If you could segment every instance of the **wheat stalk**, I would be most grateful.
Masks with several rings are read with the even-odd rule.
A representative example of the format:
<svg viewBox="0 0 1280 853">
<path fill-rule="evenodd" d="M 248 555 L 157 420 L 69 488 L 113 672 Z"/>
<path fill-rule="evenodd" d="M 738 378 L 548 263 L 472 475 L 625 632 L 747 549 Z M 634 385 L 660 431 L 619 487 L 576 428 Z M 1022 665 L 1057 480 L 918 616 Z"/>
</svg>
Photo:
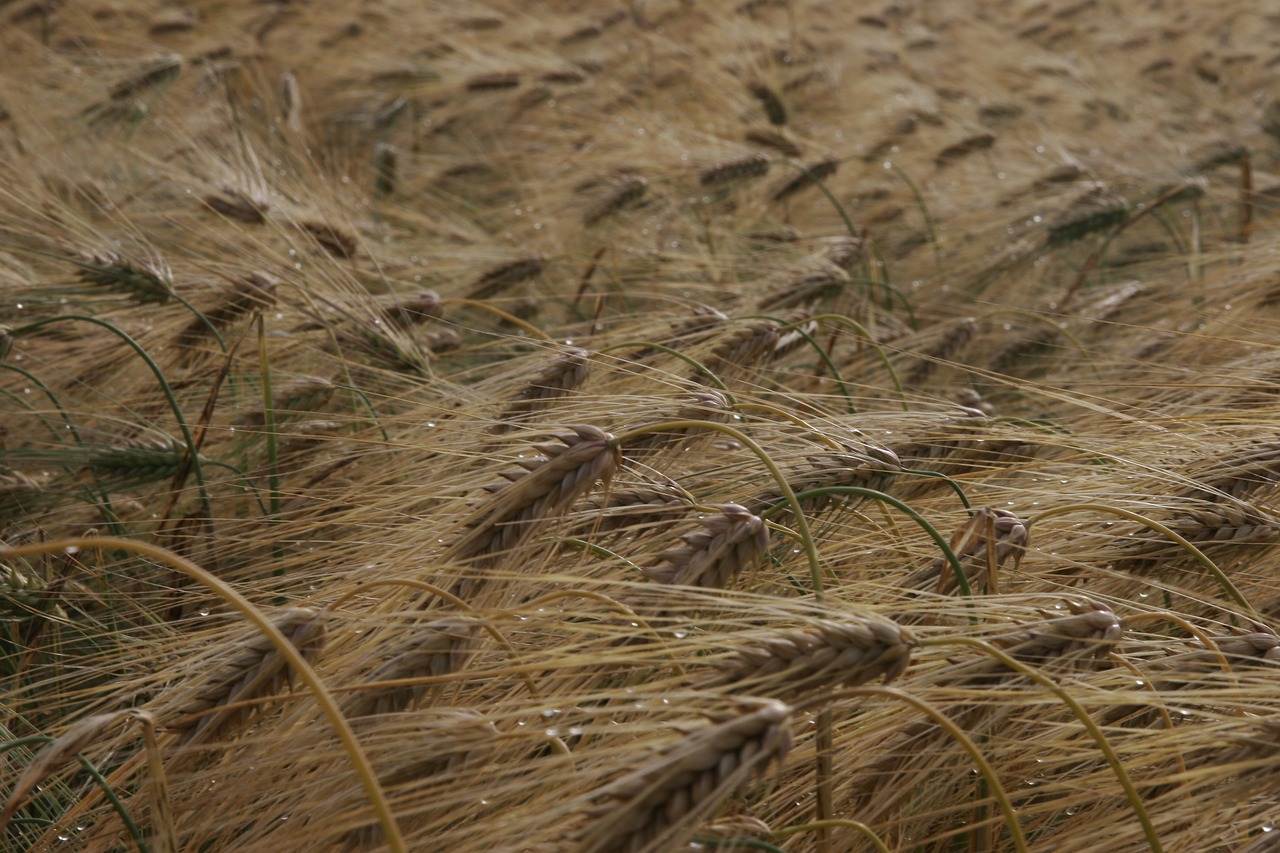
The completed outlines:
<svg viewBox="0 0 1280 853">
<path fill-rule="evenodd" d="M 687 734 L 665 748 L 654 758 L 589 795 L 588 824 L 573 841 L 576 853 L 655 853 L 679 848 L 698 822 L 705 819 L 754 776 L 764 771 L 773 761 L 781 761 L 790 747 L 789 717 L 792 710 L 781 702 L 766 700 L 741 700 L 742 713 L 715 721 Z"/>
</svg>

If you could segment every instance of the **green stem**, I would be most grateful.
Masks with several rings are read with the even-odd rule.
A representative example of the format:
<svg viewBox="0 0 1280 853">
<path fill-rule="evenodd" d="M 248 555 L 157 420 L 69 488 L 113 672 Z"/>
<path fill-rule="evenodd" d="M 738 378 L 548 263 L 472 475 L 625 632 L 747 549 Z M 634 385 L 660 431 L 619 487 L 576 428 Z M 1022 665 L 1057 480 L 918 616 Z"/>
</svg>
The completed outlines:
<svg viewBox="0 0 1280 853">
<path fill-rule="evenodd" d="M 853 398 L 848 389 L 848 384 L 829 354 L 825 350 L 802 325 L 812 322 L 813 318 L 794 322 L 790 322 L 777 317 L 766 315 L 759 315 L 755 317 L 749 317 L 744 319 L 762 319 L 779 323 L 782 327 L 781 332 L 790 330 L 799 333 L 817 353 L 824 362 L 835 380 L 839 389 L 848 402 L 849 414 L 856 414 L 858 410 Z"/>
<path fill-rule="evenodd" d="M 824 313 L 808 318 L 809 321 L 829 321 L 848 327 L 861 335 L 878 354 L 887 371 L 901 402 L 904 411 L 910 411 L 903 387 L 892 364 L 883 348 L 865 328 L 855 320 L 845 315 L 830 313 Z"/>
<path fill-rule="evenodd" d="M 629 341 L 609 346 L 598 351 L 603 354 L 625 348 L 651 348 L 679 359 L 695 369 L 700 376 L 705 376 L 720 390 L 728 394 L 729 389 L 713 372 L 696 359 L 669 347 L 649 341 Z M 730 398 L 730 404 L 734 403 Z"/>
<path fill-rule="evenodd" d="M 900 500 L 877 490 L 854 486 L 829 486 L 804 491 L 794 495 L 794 499 L 839 495 L 852 495 L 868 498 L 890 504 L 911 517 L 936 543 L 954 572 L 962 592 L 967 597 L 973 598 L 973 593 L 963 568 L 953 549 L 937 529 L 914 509 Z M 782 503 L 763 511 L 762 516 L 767 517 L 782 508 Z"/>
<path fill-rule="evenodd" d="M 77 321 L 90 323 L 104 328 L 121 339 L 139 355 L 152 371 L 176 419 L 191 459 L 192 469 L 197 481 L 202 507 L 207 518 L 213 518 L 212 502 L 204 478 L 198 449 L 184 415 L 162 371 L 145 350 L 130 336 L 110 323 L 97 318 L 81 315 L 61 315 L 36 321 L 11 331 L 15 338 L 45 326 L 63 321 Z"/>
<path fill-rule="evenodd" d="M 874 831 L 867 825 L 858 821 L 843 819 L 830 819 L 791 826 L 775 831 L 771 837 L 778 838 L 783 838 L 791 835 L 830 828 L 847 828 L 852 829 L 865 837 L 878 853 L 890 853 L 889 849 Z"/>
<path fill-rule="evenodd" d="M 969 637 L 946 637 L 921 640 L 920 647 L 942 647 L 958 645 L 976 649 L 998 661 L 1003 665 L 1031 679 L 1053 693 L 1069 707 L 1098 746 L 1124 790 L 1132 808 L 1142 826 L 1148 845 L 1153 853 L 1162 853 L 1162 846 L 1149 815 L 1135 787 L 1118 755 L 1103 732 L 1069 691 L 1050 678 L 985 641 Z"/>
<path fill-rule="evenodd" d="M 0 560 L 94 548 L 123 550 L 170 566 L 214 591 L 222 600 L 232 605 L 269 641 L 309 688 L 317 704 L 337 734 L 347 756 L 375 811 L 388 846 L 395 853 L 406 853 L 407 848 L 374 770 L 333 696 L 313 668 L 300 652 L 258 608 L 231 586 L 196 564 L 166 549 L 147 543 L 115 537 L 86 537 L 52 541 L 16 547 L 0 547 Z"/>
</svg>

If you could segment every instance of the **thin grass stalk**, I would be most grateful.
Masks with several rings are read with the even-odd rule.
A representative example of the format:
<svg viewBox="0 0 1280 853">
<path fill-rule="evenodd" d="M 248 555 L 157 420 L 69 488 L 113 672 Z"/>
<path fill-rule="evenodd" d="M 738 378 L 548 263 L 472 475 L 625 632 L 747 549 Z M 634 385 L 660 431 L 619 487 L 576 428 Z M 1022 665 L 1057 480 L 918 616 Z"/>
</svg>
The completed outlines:
<svg viewBox="0 0 1280 853">
<path fill-rule="evenodd" d="M 934 247 L 935 261 L 940 267 L 942 262 L 942 251 L 937 239 L 935 225 L 929 210 L 917 185 L 902 168 L 890 160 L 884 161 L 889 167 L 907 186 L 910 191 L 923 218 L 928 242 Z"/>
<path fill-rule="evenodd" d="M 16 365 L 0 362 L 0 369 L 6 369 L 18 373 L 30 381 L 44 393 L 58 410 L 64 423 L 78 446 L 84 448 L 84 442 L 77 427 L 58 397 L 38 376 Z M 104 519 L 115 535 L 125 535 L 126 531 L 112 505 L 109 494 L 102 486 L 98 478 L 97 472 L 91 471 L 100 505 L 105 510 Z M 60 436 L 57 431 L 53 430 L 54 434 Z"/>
<path fill-rule="evenodd" d="M 991 657 L 1010 669 L 1014 670 L 1038 683 L 1059 697 L 1072 711 L 1098 746 L 1125 792 L 1132 808 L 1142 827 L 1149 847 L 1153 853 L 1163 853 L 1163 848 L 1141 797 L 1125 769 L 1121 760 L 1103 731 L 1090 717 L 1082 705 L 1071 695 L 1070 691 L 1042 673 L 986 641 L 969 637 L 943 637 L 921 640 L 919 646 L 942 648 L 958 645 L 976 649 Z"/>
<path fill-rule="evenodd" d="M 1101 383 L 1103 380 L 1103 376 L 1080 339 L 1061 324 L 1041 314 L 1029 310 L 1013 308 L 1002 308 L 984 313 L 977 319 L 984 319 L 1004 315 L 1018 316 L 1042 323 L 1051 327 L 1072 343 L 1088 365 L 1097 380 Z"/>
<path fill-rule="evenodd" d="M 695 370 L 697 375 L 704 376 L 719 390 L 729 397 L 730 405 L 734 404 L 727 385 L 712 371 L 699 361 L 688 355 L 666 346 L 648 341 L 629 341 L 612 345 L 598 351 L 602 354 L 612 352 L 620 349 L 637 348 L 653 349 L 683 361 Z"/>
<path fill-rule="evenodd" d="M 36 321 L 13 330 L 14 337 L 34 331 L 44 326 L 63 321 L 78 321 L 87 322 L 104 328 L 121 339 L 141 357 L 155 376 L 182 432 L 198 487 L 202 507 L 208 519 L 214 517 L 211 498 L 205 480 L 196 443 L 180 407 L 164 374 L 143 348 L 130 336 L 110 323 L 93 317 L 78 315 L 61 315 Z"/>
<path fill-rule="evenodd" d="M 776 322 L 783 328 L 778 331 L 793 331 L 797 333 L 814 349 L 830 371 L 841 393 L 845 397 L 848 404 L 850 414 L 857 414 L 857 408 L 848 386 L 841 373 L 829 354 L 803 326 L 812 322 L 812 318 L 800 321 L 789 322 L 781 318 L 767 315 L 760 315 L 756 317 L 749 317 L 743 319 L 763 319 Z"/>
<path fill-rule="evenodd" d="M 231 586 L 194 563 L 166 549 L 146 543 L 115 537 L 73 538 L 15 547 L 0 547 L 0 559 L 10 559 L 91 548 L 118 549 L 168 565 L 208 588 L 241 613 L 248 622 L 269 639 L 275 648 L 312 692 L 319 707 L 337 734 L 349 761 L 373 807 L 389 848 L 395 853 L 407 853 L 407 848 L 389 804 L 370 763 L 332 694 L 302 654 L 256 606 Z"/>
<path fill-rule="evenodd" d="M 1183 195 L 1191 185 L 1183 183 L 1174 186 L 1166 190 L 1136 213 L 1125 218 L 1112 230 L 1093 253 L 1089 256 L 1064 296 L 1058 300 L 1056 310 L 1060 313 L 1064 313 L 1075 296 L 1099 262 L 1112 242 L 1126 230 L 1133 225 L 1160 208 L 1166 203 Z"/>
<path fill-rule="evenodd" d="M 876 696 L 897 699 L 916 708 L 928 716 L 968 753 L 976 765 L 1002 812 L 1012 840 L 1018 853 L 1027 853 L 1027 842 L 1007 793 L 995 770 L 972 739 L 949 717 L 941 710 L 927 701 L 897 688 L 882 686 L 845 688 L 831 695 L 832 700 L 849 697 Z M 942 645 L 947 639 L 924 641 L 920 645 Z"/>
<path fill-rule="evenodd" d="M 866 839 L 878 853 L 890 853 L 889 849 L 881 838 L 867 825 L 858 821 L 846 819 L 829 819 L 822 821 L 817 821 L 785 827 L 773 832 L 771 838 L 783 838 L 798 834 L 826 829 L 845 828 L 852 829 Z"/>
<path fill-rule="evenodd" d="M 844 208 L 830 191 L 816 171 L 824 171 L 829 175 L 838 161 L 827 160 L 812 167 L 807 167 L 793 161 L 784 161 L 818 188 L 833 206 L 843 222 L 850 236 L 857 239 L 861 233 L 856 229 Z M 819 168 L 826 164 L 832 164 L 826 169 Z M 791 185 L 786 188 L 790 189 Z"/>
<path fill-rule="evenodd" d="M 140 853 L 150 853 L 143 834 L 110 784 L 93 763 L 77 752 L 75 756 L 85 771 L 100 789 L 120 818 L 123 825 Z M 0 744 L 0 754 L 14 748 L 26 746 L 36 743 L 49 744 L 55 743 L 57 739 L 47 735 L 37 735 L 14 740 Z M 19 820 L 6 815 L 4 821 L 0 823 L 0 829 Z M 45 826 L 54 827 L 53 821 L 48 821 Z"/>
<path fill-rule="evenodd" d="M 807 320 L 811 322 L 830 321 L 847 327 L 855 331 L 864 338 L 871 347 L 876 351 L 884 365 L 901 403 L 903 411 L 910 411 L 904 390 L 896 371 L 883 348 L 866 329 L 862 324 L 845 315 L 830 313 L 813 315 Z"/>
<path fill-rule="evenodd" d="M 503 310 L 482 301 L 457 297 L 442 300 L 444 305 L 459 305 L 477 309 L 489 313 L 510 324 L 522 329 L 533 337 L 554 345 L 556 341 L 548 334 L 534 325 Z"/>
<path fill-rule="evenodd" d="M 809 423 L 798 416 L 771 405 L 760 403 L 740 403 L 735 407 L 739 411 L 759 411 L 771 414 L 777 417 L 790 422 L 808 431 L 812 437 L 825 444 L 835 452 L 845 452 L 846 448 L 821 432 Z"/>
<path fill-rule="evenodd" d="M 278 439 L 276 427 L 269 355 L 264 315 L 259 312 L 257 319 L 259 361 L 263 410 L 264 430 L 266 434 L 266 443 L 269 509 L 267 522 L 269 529 L 278 523 L 281 506 L 280 483 L 278 460 Z M 283 556 L 283 547 L 276 537 L 272 536 L 272 555 L 279 563 Z M 280 577 L 285 571 L 282 564 L 274 570 L 273 576 Z"/>
<path fill-rule="evenodd" d="M 1184 537 L 1162 524 L 1139 514 L 1122 508 L 1095 503 L 1081 503 L 1057 507 L 1043 511 L 1025 522 L 1028 531 L 1036 521 L 1077 511 L 1091 511 L 1112 513 L 1139 523 L 1168 537 L 1190 553 L 1207 571 L 1217 579 L 1230 598 L 1240 605 L 1252 620 L 1260 618 L 1255 610 L 1239 590 L 1220 568 L 1198 548 Z"/>
</svg>

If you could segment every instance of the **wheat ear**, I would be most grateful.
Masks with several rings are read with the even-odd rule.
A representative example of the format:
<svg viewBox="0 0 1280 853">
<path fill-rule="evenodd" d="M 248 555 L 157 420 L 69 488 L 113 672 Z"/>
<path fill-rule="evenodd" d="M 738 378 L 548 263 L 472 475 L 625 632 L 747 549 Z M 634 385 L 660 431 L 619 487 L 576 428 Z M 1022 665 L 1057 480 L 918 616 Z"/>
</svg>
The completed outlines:
<svg viewBox="0 0 1280 853">
<path fill-rule="evenodd" d="M 373 683 L 424 677 L 440 677 L 461 670 L 476 652 L 480 623 L 463 617 L 452 617 L 433 621 L 405 630 L 401 636 L 388 643 L 384 661 L 369 674 L 368 680 Z M 411 707 L 430 689 L 431 685 L 419 684 L 368 688 L 352 695 L 342 706 L 344 715 L 353 718 L 395 713 Z"/>
<path fill-rule="evenodd" d="M 855 686 L 879 679 L 886 683 L 900 676 L 908 667 L 916 641 L 911 633 L 892 621 L 863 616 L 857 620 L 841 621 L 817 620 L 811 627 L 773 632 L 752 638 L 738 646 L 730 656 L 714 664 L 718 672 L 706 682 L 707 687 L 725 687 L 793 702 L 814 691 L 835 686 Z"/>
<path fill-rule="evenodd" d="M 502 474 L 509 482 L 491 487 L 492 496 L 477 509 L 466 533 L 448 548 L 447 557 L 455 561 L 486 560 L 511 549 L 534 534 L 548 518 L 564 510 L 598 482 L 609 483 L 620 462 L 620 452 L 611 435 L 591 425 L 576 425 L 554 435 L 552 441 L 536 445 L 540 455 L 519 461 L 520 467 Z"/>
<path fill-rule="evenodd" d="M 253 707 L 240 704 L 278 694 L 291 680 L 291 669 L 277 651 L 269 638 L 256 631 L 242 640 L 217 669 L 189 694 L 176 710 L 174 718 L 166 721 L 168 728 L 180 732 L 179 743 L 192 743 L 211 738 L 247 720 L 253 714 Z M 327 631 L 321 615 L 310 609 L 294 608 L 286 611 L 274 620 L 274 624 L 308 662 L 317 658 L 323 649 Z"/>
<path fill-rule="evenodd" d="M 790 747 L 789 717 L 792 709 L 778 700 L 742 700 L 745 712 L 704 726 L 666 747 L 652 760 L 591 794 L 590 824 L 576 837 L 576 853 L 655 853 L 677 849 L 697 825 L 745 783 L 775 760 L 781 761 Z"/>
<path fill-rule="evenodd" d="M 724 590 L 741 571 L 753 564 L 768 551 L 769 531 L 764 521 L 741 505 L 729 503 L 715 507 L 718 511 L 701 519 L 702 529 L 682 536 L 683 544 L 663 551 L 658 557 L 663 564 L 645 568 L 646 575 L 658 583 L 694 586 Z"/>
</svg>

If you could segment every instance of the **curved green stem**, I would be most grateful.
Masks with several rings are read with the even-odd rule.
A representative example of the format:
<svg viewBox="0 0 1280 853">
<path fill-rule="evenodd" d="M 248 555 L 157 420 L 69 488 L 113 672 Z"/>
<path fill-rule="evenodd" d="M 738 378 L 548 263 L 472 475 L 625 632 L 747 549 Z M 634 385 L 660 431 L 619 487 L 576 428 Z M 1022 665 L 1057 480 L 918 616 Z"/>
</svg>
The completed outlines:
<svg viewBox="0 0 1280 853">
<path fill-rule="evenodd" d="M 1028 520 L 1025 525 L 1029 531 L 1034 523 L 1044 519 L 1077 511 L 1091 511 L 1112 513 L 1139 523 L 1171 539 L 1191 554 L 1201 566 L 1217 579 L 1230 598 L 1240 605 L 1249 616 L 1256 619 L 1258 614 L 1239 590 L 1220 568 L 1197 547 L 1188 540 L 1165 525 L 1134 512 L 1122 508 L 1095 503 L 1080 503 L 1045 510 Z"/>
<path fill-rule="evenodd" d="M 269 641 L 309 688 L 317 704 L 337 734 L 346 754 L 376 813 L 388 846 L 395 853 L 406 853 L 407 849 L 387 800 L 371 764 L 329 690 L 303 655 L 258 608 L 231 586 L 196 564 L 166 549 L 146 543 L 115 537 L 87 537 L 59 540 L 15 547 L 0 547 L 0 558 L 7 559 L 95 548 L 123 550 L 165 564 L 204 585 L 237 610 Z"/>
<path fill-rule="evenodd" d="M 921 470 L 902 467 L 901 469 L 902 473 L 941 479 L 956 493 L 966 510 L 972 516 L 972 506 L 966 495 L 960 486 L 951 478 L 943 473 L 929 470 Z"/>
<path fill-rule="evenodd" d="M 120 818 L 126 830 L 134 841 L 140 853 L 149 853 L 142 833 L 127 811 L 125 807 L 108 782 L 91 762 L 82 755 L 75 755 L 87 773 L 101 789 Z M 15 748 L 39 743 L 46 744 L 54 742 L 55 738 L 48 735 L 34 735 L 13 740 L 0 744 L 0 754 Z M 18 823 L 20 819 L 11 819 L 9 823 Z M 48 821 L 46 825 L 53 825 L 53 821 Z"/>
<path fill-rule="evenodd" d="M 861 234 L 855 227 L 844 208 L 835 197 L 827 188 L 822 180 L 801 164 L 788 160 L 785 163 L 806 177 L 817 187 L 833 206 L 843 222 L 850 236 L 856 239 L 860 238 Z"/>
<path fill-rule="evenodd" d="M 945 647 L 958 645 L 977 649 L 1007 667 L 1029 678 L 1052 692 L 1069 707 L 1098 746 L 1124 790 L 1132 808 L 1142 826 L 1148 845 L 1153 853 L 1162 853 L 1163 849 L 1153 824 L 1138 792 L 1117 754 L 1104 733 L 1067 689 L 1056 683 L 1050 678 L 985 641 L 969 637 L 945 637 L 921 640 L 920 646 Z"/>
<path fill-rule="evenodd" d="M 14 337 L 34 331 L 44 326 L 64 321 L 80 321 L 99 326 L 114 334 L 126 343 L 148 366 L 156 378 L 181 430 L 191 461 L 192 471 L 197 481 L 202 507 L 207 518 L 213 518 L 212 502 L 204 479 L 199 451 L 189 426 L 163 372 L 145 350 L 129 335 L 112 324 L 94 317 L 82 315 L 61 315 L 36 321 L 12 330 Z"/>
<path fill-rule="evenodd" d="M 758 319 L 763 319 L 779 323 L 783 327 L 779 331 L 794 331 L 802 336 L 811 347 L 815 350 L 826 365 L 835 380 L 840 391 L 847 400 L 850 414 L 856 414 L 858 410 L 853 398 L 848 389 L 848 384 L 829 354 L 802 326 L 812 321 L 813 318 L 792 322 L 777 317 L 766 315 L 758 315 Z"/>
<path fill-rule="evenodd" d="M 830 699 L 859 696 L 877 696 L 893 698 L 913 706 L 927 715 L 967 752 L 990 787 L 991 794 L 1004 814 L 1005 822 L 1016 850 L 1020 853 L 1027 853 L 1027 843 L 1008 795 L 994 769 L 977 746 L 961 728 L 942 711 L 923 699 L 896 688 L 884 686 L 866 686 L 838 690 Z"/>
<path fill-rule="evenodd" d="M 845 315 L 830 313 L 813 315 L 809 320 L 816 321 L 828 321 L 843 325 L 855 331 L 862 336 L 880 357 L 899 397 L 903 410 L 909 412 L 909 407 L 905 396 L 905 392 L 896 372 L 884 349 L 867 330 L 867 329 L 855 320 Z"/>
<path fill-rule="evenodd" d="M 708 421 L 690 420 L 675 420 L 642 427 L 618 436 L 615 441 L 620 446 L 633 439 L 644 435 L 681 430 L 702 429 L 719 432 L 737 440 L 752 451 L 765 465 L 773 476 L 794 514 L 798 534 L 808 559 L 815 599 L 821 603 L 824 599 L 824 587 L 821 574 L 821 563 L 807 519 L 794 491 L 779 468 L 758 443 L 740 431 L 728 425 Z"/>
<path fill-rule="evenodd" d="M 906 184 L 913 196 L 923 218 L 928 242 L 933 245 L 936 263 L 941 266 L 942 261 L 941 248 L 938 242 L 933 219 L 918 187 L 902 168 L 890 160 L 884 161 L 892 171 Z"/>
<path fill-rule="evenodd" d="M 809 490 L 798 493 L 794 497 L 798 499 L 836 495 L 853 495 L 888 503 L 911 517 L 936 543 L 953 570 L 962 592 L 966 597 L 973 598 L 973 593 L 963 568 L 956 554 L 947 541 L 934 526 L 910 506 L 898 499 L 877 490 L 854 486 L 828 486 Z M 782 508 L 782 503 L 763 512 L 762 516 L 766 517 Z"/>
</svg>

